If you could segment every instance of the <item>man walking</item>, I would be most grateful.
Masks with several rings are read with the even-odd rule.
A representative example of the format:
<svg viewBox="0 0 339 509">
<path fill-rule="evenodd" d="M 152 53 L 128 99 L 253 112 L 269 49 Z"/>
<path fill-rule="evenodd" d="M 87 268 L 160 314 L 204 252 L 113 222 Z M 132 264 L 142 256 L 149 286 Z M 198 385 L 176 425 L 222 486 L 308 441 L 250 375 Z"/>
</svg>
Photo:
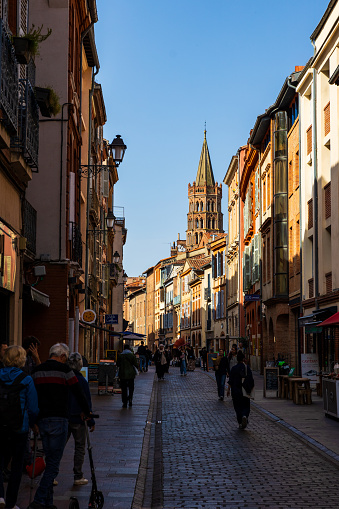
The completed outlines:
<svg viewBox="0 0 339 509">
<path fill-rule="evenodd" d="M 67 438 L 68 428 L 68 394 L 70 389 L 74 394 L 85 416 L 89 418 L 90 410 L 77 378 L 72 370 L 66 363 L 69 356 L 69 349 L 67 345 L 62 343 L 57 343 L 51 347 L 48 360 L 35 368 L 32 374 L 38 396 L 38 403 L 40 411 L 38 423 L 45 457 L 46 467 L 33 501 L 27 509 L 55 509 L 53 502 L 53 481 L 58 476 L 60 462 L 62 457 Z"/>
<path fill-rule="evenodd" d="M 137 350 L 137 354 L 139 355 L 140 363 L 140 372 L 146 371 L 146 363 L 147 349 L 144 345 L 144 341 L 141 341 L 141 343 Z"/>
<path fill-rule="evenodd" d="M 138 367 L 138 361 L 136 357 L 132 352 L 128 344 L 125 344 L 123 351 L 118 357 L 117 361 L 117 365 L 119 368 L 119 375 L 122 398 L 123 408 L 127 408 L 127 401 L 130 407 L 132 406 L 133 395 L 134 391 L 134 380 Z"/>
</svg>

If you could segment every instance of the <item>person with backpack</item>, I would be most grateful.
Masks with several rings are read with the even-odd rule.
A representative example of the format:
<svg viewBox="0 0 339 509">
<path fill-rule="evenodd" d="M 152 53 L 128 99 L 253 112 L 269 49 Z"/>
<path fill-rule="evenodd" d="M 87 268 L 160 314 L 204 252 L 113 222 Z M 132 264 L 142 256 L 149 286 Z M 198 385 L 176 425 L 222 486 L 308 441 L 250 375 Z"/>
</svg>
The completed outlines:
<svg viewBox="0 0 339 509">
<path fill-rule="evenodd" d="M 26 361 L 26 351 L 20 346 L 13 345 L 8 347 L 3 354 L 3 362 L 4 366 L 0 371 L 0 509 L 18 509 L 16 503 L 22 475 L 24 458 L 29 428 L 30 426 L 36 434 L 37 431 L 36 421 L 39 413 L 37 393 L 32 378 L 21 370 Z M 7 465 L 8 457 L 11 457 L 11 470 L 5 497 L 3 479 L 3 468 Z"/>
</svg>

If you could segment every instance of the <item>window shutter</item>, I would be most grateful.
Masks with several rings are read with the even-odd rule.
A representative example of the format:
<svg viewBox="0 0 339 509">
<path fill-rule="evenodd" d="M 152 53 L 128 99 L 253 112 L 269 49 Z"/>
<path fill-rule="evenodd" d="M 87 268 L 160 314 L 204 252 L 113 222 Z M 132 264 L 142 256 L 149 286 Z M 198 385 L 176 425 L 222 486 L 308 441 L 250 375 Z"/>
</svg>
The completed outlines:
<svg viewBox="0 0 339 509">
<path fill-rule="evenodd" d="M 330 102 L 325 106 L 324 111 L 324 135 L 327 136 L 330 132 Z"/>
<path fill-rule="evenodd" d="M 224 316 L 224 290 L 221 290 L 221 318 L 225 317 Z"/>
<path fill-rule="evenodd" d="M 308 206 L 308 229 L 311 229 L 313 226 L 313 199 L 312 199 L 307 202 Z"/>
<path fill-rule="evenodd" d="M 101 186 L 102 196 L 106 198 L 108 198 L 109 194 L 109 171 L 110 170 L 106 169 L 101 172 Z"/>
<path fill-rule="evenodd" d="M 28 29 L 28 0 L 20 0 L 19 3 L 19 10 L 20 8 L 19 15 L 19 21 L 20 25 L 19 26 L 19 34 L 22 35 L 27 33 Z"/>
<path fill-rule="evenodd" d="M 212 279 L 215 279 L 215 267 L 214 263 L 215 259 L 214 255 L 212 254 L 211 260 L 212 272 Z"/>
<path fill-rule="evenodd" d="M 312 126 L 311 126 L 307 129 L 306 133 L 307 139 L 307 155 L 309 155 L 311 153 L 312 149 Z"/>
<path fill-rule="evenodd" d="M 329 182 L 324 188 L 325 209 L 325 219 L 327 219 L 331 217 L 331 182 Z"/>
<path fill-rule="evenodd" d="M 221 254 L 219 251 L 217 254 L 217 276 L 220 277 L 221 275 Z"/>
</svg>

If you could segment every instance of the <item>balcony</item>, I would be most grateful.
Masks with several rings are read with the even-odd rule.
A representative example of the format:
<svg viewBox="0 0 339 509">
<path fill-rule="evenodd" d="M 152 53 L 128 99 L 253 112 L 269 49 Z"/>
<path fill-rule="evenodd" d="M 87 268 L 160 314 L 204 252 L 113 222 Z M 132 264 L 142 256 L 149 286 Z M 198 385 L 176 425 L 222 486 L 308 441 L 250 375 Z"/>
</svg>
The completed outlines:
<svg viewBox="0 0 339 509">
<path fill-rule="evenodd" d="M 81 267 L 82 263 L 82 237 L 81 232 L 78 225 L 76 223 L 72 222 L 71 223 L 72 232 L 71 235 L 72 235 L 71 240 L 71 248 L 70 259 L 75 262 L 77 262 Z"/>
<path fill-rule="evenodd" d="M 27 200 L 24 201 L 23 218 L 23 235 L 27 240 L 27 249 L 31 254 L 36 255 L 36 234 L 37 216 L 37 212 Z"/>
<path fill-rule="evenodd" d="M 38 168 L 39 131 L 39 110 L 32 85 L 28 79 L 21 79 L 19 82 L 19 98 L 18 121 L 18 128 L 17 135 L 11 138 L 11 148 L 18 149 L 20 150 L 27 164 L 32 168 Z"/>
<path fill-rule="evenodd" d="M 12 134 L 16 134 L 18 126 L 18 87 L 19 83 L 18 78 L 18 65 L 15 56 L 14 50 L 1 18 L 0 20 L 0 56 L 1 60 L 0 69 L 0 105 L 2 112 L 2 119 L 6 127 Z"/>
</svg>

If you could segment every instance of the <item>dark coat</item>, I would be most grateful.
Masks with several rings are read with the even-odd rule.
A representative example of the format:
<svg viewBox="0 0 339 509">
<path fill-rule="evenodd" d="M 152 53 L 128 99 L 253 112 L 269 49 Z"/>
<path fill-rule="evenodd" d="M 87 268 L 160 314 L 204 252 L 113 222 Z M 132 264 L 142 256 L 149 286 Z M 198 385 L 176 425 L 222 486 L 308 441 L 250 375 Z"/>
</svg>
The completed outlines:
<svg viewBox="0 0 339 509">
<path fill-rule="evenodd" d="M 74 395 L 70 391 L 69 396 L 69 421 L 73 423 L 80 424 L 84 422 L 81 417 L 82 410 L 77 400 Z M 83 391 L 89 407 L 92 412 L 92 405 L 90 392 L 89 385 L 87 381 L 79 371 L 73 369 L 74 373 L 77 378 L 82 390 Z M 91 427 L 95 425 L 95 420 L 91 419 L 87 421 L 88 426 Z"/>
<path fill-rule="evenodd" d="M 228 382 L 231 387 L 232 393 L 232 397 L 237 397 L 242 396 L 242 386 L 243 380 L 246 375 L 246 367 L 247 369 L 247 377 L 253 381 L 253 388 L 254 384 L 253 376 L 252 372 L 249 366 L 247 366 L 242 362 L 237 362 L 239 363 L 233 367 L 230 373 L 229 382 Z"/>
</svg>

